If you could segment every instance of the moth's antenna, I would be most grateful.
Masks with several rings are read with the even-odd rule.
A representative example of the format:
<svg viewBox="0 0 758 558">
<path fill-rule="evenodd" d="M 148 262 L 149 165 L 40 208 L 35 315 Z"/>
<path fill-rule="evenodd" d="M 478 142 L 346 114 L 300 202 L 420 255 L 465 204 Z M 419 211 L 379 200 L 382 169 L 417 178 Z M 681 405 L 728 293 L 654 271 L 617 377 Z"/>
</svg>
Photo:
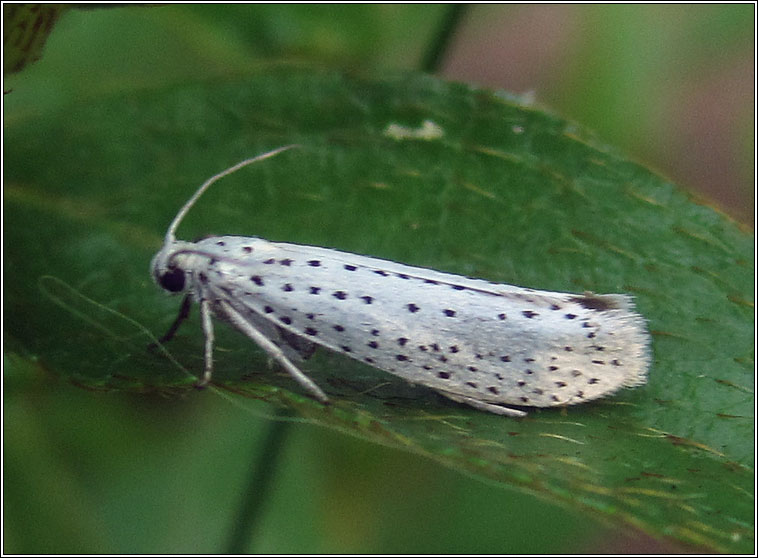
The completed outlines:
<svg viewBox="0 0 758 558">
<path fill-rule="evenodd" d="M 166 234 L 165 239 L 166 245 L 176 241 L 175 232 L 182 220 L 200 196 L 216 181 L 236 171 L 245 166 L 274 156 L 286 150 L 300 146 L 296 144 L 290 144 L 242 161 L 213 176 L 203 183 L 195 193 L 185 204 L 179 211 L 169 227 Z"/>
</svg>

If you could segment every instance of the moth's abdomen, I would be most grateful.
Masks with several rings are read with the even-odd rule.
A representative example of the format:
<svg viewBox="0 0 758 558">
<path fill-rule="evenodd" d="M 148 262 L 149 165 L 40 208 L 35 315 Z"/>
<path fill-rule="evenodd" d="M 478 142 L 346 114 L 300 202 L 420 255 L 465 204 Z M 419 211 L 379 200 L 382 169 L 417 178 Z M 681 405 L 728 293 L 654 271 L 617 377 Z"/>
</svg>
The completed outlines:
<svg viewBox="0 0 758 558">
<path fill-rule="evenodd" d="M 495 284 L 326 249 L 284 244 L 239 237 L 218 237 L 197 243 L 200 250 L 205 242 L 221 255 L 204 269 L 209 288 L 234 304 L 239 312 L 255 314 L 300 337 L 406 379 L 448 393 L 488 402 L 532 406 L 568 405 L 594 399 L 623 387 L 644 383 L 648 362 L 648 340 L 641 317 L 631 311 L 627 298 L 615 295 L 576 295 L 539 291 Z"/>
</svg>

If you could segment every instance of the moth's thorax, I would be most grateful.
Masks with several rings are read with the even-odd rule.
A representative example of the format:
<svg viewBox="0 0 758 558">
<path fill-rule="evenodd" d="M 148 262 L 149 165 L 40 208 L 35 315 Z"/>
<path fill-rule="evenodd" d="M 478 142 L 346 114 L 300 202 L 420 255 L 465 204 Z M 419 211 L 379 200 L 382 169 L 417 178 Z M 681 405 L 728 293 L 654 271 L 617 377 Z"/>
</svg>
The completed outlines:
<svg viewBox="0 0 758 558">
<path fill-rule="evenodd" d="M 197 241 L 194 243 L 179 243 L 185 245 L 183 249 L 187 249 L 186 245 L 191 246 L 190 250 L 200 251 L 219 256 L 223 256 L 235 261 L 242 261 L 248 259 L 254 255 L 256 259 L 260 259 L 260 257 L 273 254 L 277 251 L 274 243 L 264 239 L 255 237 L 237 236 L 227 235 L 225 236 L 210 236 Z"/>
</svg>

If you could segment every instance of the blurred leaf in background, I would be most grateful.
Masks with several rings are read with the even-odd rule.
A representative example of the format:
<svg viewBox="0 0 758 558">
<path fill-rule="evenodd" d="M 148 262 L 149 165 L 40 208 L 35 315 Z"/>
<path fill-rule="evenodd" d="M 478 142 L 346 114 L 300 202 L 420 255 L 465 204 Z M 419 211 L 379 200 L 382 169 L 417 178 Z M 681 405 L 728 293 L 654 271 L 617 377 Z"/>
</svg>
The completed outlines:
<svg viewBox="0 0 758 558">
<path fill-rule="evenodd" d="M 44 45 L 54 26 L 56 21 L 66 8 L 61 5 L 17 4 L 5 3 L 3 7 L 3 44 L 4 48 L 3 65 L 3 75 L 20 71 L 28 65 L 41 57 Z"/>
<path fill-rule="evenodd" d="M 754 4 L 749 3 L 728 5 L 565 5 L 478 6 L 470 11 L 441 72 L 443 76 L 523 93 L 531 92 L 538 101 L 598 132 L 601 137 L 690 190 L 701 194 L 738 220 L 752 224 L 755 201 L 754 174 Z"/>
<path fill-rule="evenodd" d="M 730 335 L 752 311 L 745 284 L 750 274 L 749 243 L 712 212 L 684 204 L 670 187 L 607 154 L 591 174 L 575 169 L 583 187 L 554 174 L 535 181 L 540 165 L 566 170 L 601 145 L 568 124 L 575 137 L 547 133 L 541 112 L 519 107 L 522 120 L 487 126 L 504 115 L 492 96 L 428 80 L 352 79 L 302 69 L 316 65 L 359 69 L 362 76 L 417 66 L 445 13 L 442 6 L 174 6 L 67 12 L 50 37 L 42 59 L 11 79 L 14 93 L 6 99 L 6 203 L 5 268 L 6 284 L 5 423 L 5 550 L 15 552 L 220 552 L 226 542 L 257 446 L 264 439 L 272 406 L 214 398 L 206 394 L 176 396 L 189 381 L 177 367 L 150 364 L 139 331 L 95 304 L 103 304 L 161 334 L 177 302 L 160 296 L 147 274 L 147 263 L 175 209 L 201 179 L 257 149 L 299 139 L 316 149 L 255 170 L 255 189 L 244 176 L 205 198 L 186 227 L 194 233 L 234 233 L 331 246 L 467 274 L 549 288 L 601 286 L 614 291 L 649 282 L 636 294 L 657 335 L 657 352 L 678 358 L 662 363 L 646 392 L 633 392 L 578 416 L 604 426 L 615 405 L 629 402 L 661 428 L 617 466 L 602 464 L 622 486 L 639 484 L 629 503 L 687 488 L 698 474 L 710 488 L 724 464 L 741 480 L 752 463 L 750 425 L 752 356 L 743 336 Z M 595 509 L 605 498 L 560 485 L 562 472 L 585 465 L 594 445 L 585 443 L 574 457 L 559 449 L 555 481 L 535 490 L 570 505 L 569 512 L 526 494 L 497 490 L 419 457 L 302 424 L 293 430 L 251 550 L 258 552 L 561 552 L 620 547 L 639 538 L 608 535 L 595 516 L 577 512 L 577 493 Z M 609 187 L 608 172 L 619 174 L 629 212 L 647 206 L 639 230 L 675 232 L 670 255 L 608 256 L 603 233 L 573 237 L 565 221 L 616 210 L 618 202 L 600 201 L 585 188 Z M 539 166 L 510 163 L 518 172 L 493 174 L 495 167 L 470 150 L 471 145 L 501 142 L 526 122 L 544 132 L 529 149 Z M 362 395 L 362 389 L 386 378 L 320 353 L 321 380 L 353 381 L 327 387 L 378 405 L 401 385 Z M 392 144 L 379 124 L 393 118 L 414 126 L 431 110 L 451 136 L 443 149 L 428 144 Z M 658 534 L 732 551 L 745 547 L 750 526 L 738 513 L 728 530 L 704 536 L 693 518 L 689 533 L 657 524 Z M 541 471 L 552 468 L 537 462 L 551 441 L 525 436 L 532 426 L 466 411 L 475 424 L 492 423 Z M 413 452 L 427 454 L 416 413 L 450 408 L 431 396 L 412 391 L 393 407 L 413 411 L 391 429 L 411 436 Z M 264 360 L 243 339 L 222 329 L 219 356 L 243 371 Z M 98 394 L 72 388 L 48 373 L 49 363 L 93 389 L 149 389 L 149 382 L 173 387 L 159 395 Z M 686 479 L 673 479 L 652 468 L 648 453 L 662 437 L 674 449 L 672 467 L 691 465 Z M 196 370 L 201 340 L 195 320 L 170 349 Z M 491 201 L 506 193 L 516 196 L 500 215 L 511 215 L 500 238 L 479 230 L 499 208 Z M 288 391 L 286 381 L 267 395 L 319 420 L 311 402 Z M 472 448 L 468 466 L 453 455 L 455 468 L 484 477 L 494 461 L 481 460 L 483 448 Z M 669 286 L 710 302 L 677 316 Z M 369 421 L 340 428 L 379 442 L 388 425 Z M 681 336 L 711 352 L 705 361 L 681 352 Z M 534 227 L 519 208 L 556 215 L 553 223 Z M 717 315 L 727 309 L 719 345 L 707 341 Z M 71 310 L 82 312 L 107 328 L 82 328 Z M 553 254 L 546 269 L 542 250 L 551 243 L 577 253 Z M 39 291 L 39 277 L 52 273 L 73 286 L 72 291 L 46 281 Z M 493 471 L 496 479 L 519 474 L 514 462 Z M 709 391 L 725 397 L 700 410 L 701 395 Z M 662 264 L 692 254 L 691 270 Z M 546 184 L 553 184 L 557 198 L 534 196 Z M 501 12 L 511 22 L 526 13 L 508 6 Z M 572 262 L 589 257 L 581 279 Z M 464 436 L 470 427 L 453 422 L 448 428 Z M 64 299 L 66 308 L 50 304 L 50 292 Z M 438 462 L 449 437 L 431 452 Z M 681 509 L 708 511 L 683 499 Z M 695 411 L 708 413 L 709 421 L 692 421 Z M 595 90 L 575 77 L 578 92 Z M 570 429 L 572 413 L 556 422 Z M 511 149 L 526 145 L 515 133 Z M 537 425 L 556 415 L 536 414 Z M 662 221 L 649 223 L 651 207 Z M 469 122 L 471 107 L 483 112 Z M 621 242 L 630 224 L 615 233 Z M 730 303 L 709 297 L 721 292 Z"/>
</svg>

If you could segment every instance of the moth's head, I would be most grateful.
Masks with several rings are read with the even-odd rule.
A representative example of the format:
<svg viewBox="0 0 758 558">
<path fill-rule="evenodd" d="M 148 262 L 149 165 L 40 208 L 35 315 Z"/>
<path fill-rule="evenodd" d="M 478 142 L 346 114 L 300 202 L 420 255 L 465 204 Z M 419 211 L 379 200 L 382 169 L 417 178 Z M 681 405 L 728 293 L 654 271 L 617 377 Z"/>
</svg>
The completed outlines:
<svg viewBox="0 0 758 558">
<path fill-rule="evenodd" d="M 169 226 L 165 238 L 163 247 L 154 257 L 151 263 L 151 273 L 155 282 L 162 288 L 173 293 L 183 292 L 188 286 L 187 273 L 181 266 L 182 257 L 176 258 L 181 253 L 190 253 L 194 250 L 188 249 L 189 243 L 183 243 L 176 240 L 175 232 L 183 218 L 201 195 L 215 182 L 221 178 L 249 164 L 274 156 L 281 152 L 299 146 L 295 145 L 288 145 L 245 160 L 215 175 L 202 184 L 190 199 L 181 208 Z"/>
<path fill-rule="evenodd" d="M 151 275 L 158 286 L 172 293 L 176 293 L 184 291 L 187 285 L 185 270 L 177 263 L 177 258 L 173 257 L 177 247 L 175 243 L 166 243 L 158 253 L 153 258 L 151 262 Z"/>
</svg>

